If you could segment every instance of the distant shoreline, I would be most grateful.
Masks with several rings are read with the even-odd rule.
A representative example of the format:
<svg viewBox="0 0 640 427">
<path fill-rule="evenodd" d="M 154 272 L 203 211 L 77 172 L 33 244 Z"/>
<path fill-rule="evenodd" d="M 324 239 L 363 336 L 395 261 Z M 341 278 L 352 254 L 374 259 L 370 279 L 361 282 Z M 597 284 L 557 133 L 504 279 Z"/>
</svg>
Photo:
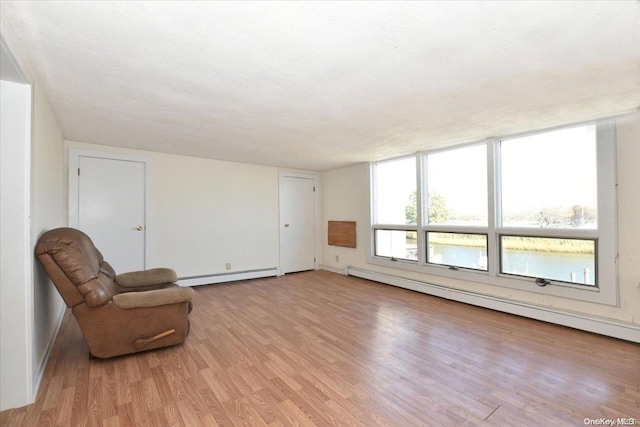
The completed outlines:
<svg viewBox="0 0 640 427">
<path fill-rule="evenodd" d="M 524 237 L 514 237 L 510 236 L 503 241 L 502 248 L 510 250 L 535 251 L 544 252 L 594 254 L 594 243 L 591 241 L 560 239 L 547 239 L 541 240 Z M 454 237 L 439 237 L 430 239 L 430 243 L 440 245 L 444 245 L 470 247 L 485 247 L 485 239 L 478 237 L 456 236 Z"/>
</svg>

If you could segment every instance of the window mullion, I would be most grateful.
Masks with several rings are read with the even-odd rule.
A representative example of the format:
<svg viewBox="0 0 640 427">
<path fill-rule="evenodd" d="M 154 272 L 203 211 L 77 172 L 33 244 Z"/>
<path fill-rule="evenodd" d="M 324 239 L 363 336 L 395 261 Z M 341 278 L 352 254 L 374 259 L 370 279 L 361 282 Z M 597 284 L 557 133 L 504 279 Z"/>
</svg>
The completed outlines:
<svg viewBox="0 0 640 427">
<path fill-rule="evenodd" d="M 499 141 L 494 139 L 487 140 L 487 183 L 488 187 L 487 191 L 488 197 L 488 239 L 487 243 L 488 263 L 488 274 L 491 276 L 497 276 L 499 272 L 500 255 L 499 252 L 499 238 L 497 234 L 497 230 L 501 225 L 500 205 L 500 162 Z"/>
<path fill-rule="evenodd" d="M 426 255 L 425 251 L 426 245 L 426 237 L 423 230 L 424 225 L 423 192 L 423 184 L 426 188 L 426 181 L 424 178 L 426 171 L 426 167 L 424 159 L 425 156 L 420 153 L 417 153 L 416 158 L 416 196 L 417 203 L 416 210 L 417 240 L 417 244 L 418 264 L 422 265 L 422 264 L 426 263 Z"/>
<path fill-rule="evenodd" d="M 372 224 L 378 224 L 377 211 L 377 183 L 378 179 L 377 174 L 377 163 L 372 163 L 370 168 L 371 178 L 371 186 L 370 193 L 372 196 L 370 201 L 371 217 Z"/>
</svg>

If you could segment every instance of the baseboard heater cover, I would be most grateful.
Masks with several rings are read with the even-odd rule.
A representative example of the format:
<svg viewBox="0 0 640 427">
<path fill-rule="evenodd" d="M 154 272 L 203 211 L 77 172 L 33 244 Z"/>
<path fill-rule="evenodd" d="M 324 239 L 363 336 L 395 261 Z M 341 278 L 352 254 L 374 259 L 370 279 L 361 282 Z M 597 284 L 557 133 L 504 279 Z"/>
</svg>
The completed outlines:
<svg viewBox="0 0 640 427">
<path fill-rule="evenodd" d="M 338 268 L 322 264 L 319 264 L 319 269 L 339 274 L 344 274 L 342 275 L 348 276 L 348 267 L 340 268 Z"/>
<path fill-rule="evenodd" d="M 277 276 L 278 271 L 276 267 L 272 268 L 234 272 L 205 275 L 187 277 L 179 278 L 177 282 L 179 286 L 189 287 L 194 286 L 213 284 L 260 278 Z"/>
<path fill-rule="evenodd" d="M 634 342 L 640 343 L 640 325 L 608 319 L 590 316 L 579 313 L 564 311 L 505 299 L 442 286 L 386 274 L 364 269 L 346 266 L 346 274 L 435 296 L 486 308 L 530 318 L 612 337 Z"/>
</svg>

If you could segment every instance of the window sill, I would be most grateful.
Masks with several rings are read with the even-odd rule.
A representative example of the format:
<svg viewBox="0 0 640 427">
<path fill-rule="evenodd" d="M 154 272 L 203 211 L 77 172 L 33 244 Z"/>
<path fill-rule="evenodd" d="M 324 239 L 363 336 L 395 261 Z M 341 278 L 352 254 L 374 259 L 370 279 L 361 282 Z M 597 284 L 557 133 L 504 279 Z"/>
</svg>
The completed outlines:
<svg viewBox="0 0 640 427">
<path fill-rule="evenodd" d="M 425 265 L 418 262 L 401 260 L 393 261 L 387 258 L 373 256 L 368 259 L 369 264 L 422 274 L 442 277 L 493 286 L 530 292 L 534 293 L 612 306 L 618 306 L 617 290 L 617 282 L 604 287 L 588 286 L 559 282 L 555 282 L 543 287 L 536 284 L 534 278 L 520 278 L 516 276 L 504 275 L 492 276 L 487 272 L 465 269 L 452 270 L 445 266 Z"/>
</svg>

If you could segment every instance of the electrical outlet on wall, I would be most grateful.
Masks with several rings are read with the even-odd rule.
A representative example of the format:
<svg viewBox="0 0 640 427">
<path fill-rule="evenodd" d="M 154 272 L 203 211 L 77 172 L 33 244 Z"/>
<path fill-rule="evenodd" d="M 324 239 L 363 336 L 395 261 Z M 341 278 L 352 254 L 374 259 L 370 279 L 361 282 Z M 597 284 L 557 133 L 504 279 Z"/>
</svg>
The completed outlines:
<svg viewBox="0 0 640 427">
<path fill-rule="evenodd" d="M 231 263 L 226 263 L 226 266 L 225 267 L 227 271 L 231 270 Z"/>
<path fill-rule="evenodd" d="M 335 261 L 338 262 L 339 260 L 339 255 L 335 255 Z"/>
</svg>

